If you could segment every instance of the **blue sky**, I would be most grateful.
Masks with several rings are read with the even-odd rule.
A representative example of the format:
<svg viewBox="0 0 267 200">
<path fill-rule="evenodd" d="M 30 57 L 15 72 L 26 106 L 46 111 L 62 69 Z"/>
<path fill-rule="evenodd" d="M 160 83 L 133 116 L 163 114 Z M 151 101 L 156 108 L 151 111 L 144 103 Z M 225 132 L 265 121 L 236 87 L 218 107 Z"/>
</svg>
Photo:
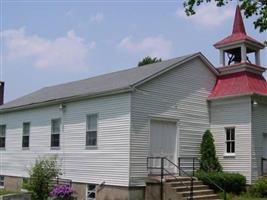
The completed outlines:
<svg viewBox="0 0 267 200">
<path fill-rule="evenodd" d="M 234 13 L 236 2 L 224 8 L 217 8 L 212 4 L 200 7 L 197 11 L 198 15 L 193 17 L 186 17 L 183 12 L 182 1 L 85 1 L 30 1 L 1 0 L 1 18 L 2 22 L 1 35 L 1 40 L 3 72 L 2 76 L 6 84 L 5 100 L 9 101 L 43 87 L 75 80 L 91 77 L 96 75 L 133 67 L 137 64 L 139 60 L 148 55 L 161 57 L 165 59 L 176 57 L 200 51 L 217 67 L 219 59 L 218 51 L 214 48 L 213 44 L 231 33 Z M 248 33 L 260 41 L 267 40 L 266 33 L 260 33 L 253 28 L 252 19 L 245 19 L 246 28 Z M 267 67 L 266 50 L 262 54 L 262 64 Z"/>
</svg>

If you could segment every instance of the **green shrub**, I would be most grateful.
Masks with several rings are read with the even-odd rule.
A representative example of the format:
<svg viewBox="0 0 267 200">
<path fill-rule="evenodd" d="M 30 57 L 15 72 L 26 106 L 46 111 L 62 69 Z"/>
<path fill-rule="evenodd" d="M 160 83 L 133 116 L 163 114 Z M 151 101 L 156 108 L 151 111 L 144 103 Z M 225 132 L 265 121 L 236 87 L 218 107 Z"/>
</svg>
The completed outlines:
<svg viewBox="0 0 267 200">
<path fill-rule="evenodd" d="M 218 172 L 222 171 L 222 167 L 220 164 L 218 159 L 216 155 L 216 150 L 215 148 L 213 136 L 209 129 L 204 134 L 202 138 L 202 141 L 200 149 L 200 156 L 201 154 L 200 163 L 200 170 L 207 172 L 214 172 L 212 171 Z"/>
<path fill-rule="evenodd" d="M 31 192 L 32 196 L 32 200 L 47 200 L 48 197 L 53 185 L 51 184 L 55 178 L 56 178 L 61 174 L 61 170 L 60 169 L 57 165 L 57 158 L 55 157 L 52 157 L 48 158 L 40 158 L 36 160 L 34 166 L 33 165 L 29 171 L 29 179 L 26 180 L 24 184 L 25 189 L 26 189 Z"/>
<path fill-rule="evenodd" d="M 267 196 L 267 177 L 260 177 L 255 183 L 252 187 L 250 192 L 251 192 L 252 195 L 256 197 L 262 197 Z"/>
<path fill-rule="evenodd" d="M 200 171 L 195 174 L 198 179 L 202 181 L 204 182 L 202 183 L 209 185 L 209 187 L 219 192 L 220 191 L 215 185 L 211 183 L 211 181 L 226 191 L 226 192 L 236 194 L 240 194 L 245 188 L 246 182 L 246 178 L 242 175 L 238 173 L 217 172 L 206 172 Z"/>
</svg>

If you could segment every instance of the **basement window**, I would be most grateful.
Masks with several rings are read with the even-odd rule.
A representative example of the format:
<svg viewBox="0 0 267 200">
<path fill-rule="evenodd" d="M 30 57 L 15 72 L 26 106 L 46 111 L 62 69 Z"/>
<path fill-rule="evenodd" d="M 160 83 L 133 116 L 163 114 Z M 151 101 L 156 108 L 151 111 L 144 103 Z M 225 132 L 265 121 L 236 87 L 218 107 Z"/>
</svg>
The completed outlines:
<svg viewBox="0 0 267 200">
<path fill-rule="evenodd" d="M 97 185 L 93 184 L 87 184 L 87 200 L 96 200 L 96 191 Z"/>
<path fill-rule="evenodd" d="M 226 155 L 234 155 L 235 153 L 235 128 L 231 127 L 233 128 L 227 128 L 225 129 L 226 133 Z"/>
<path fill-rule="evenodd" d="M 4 176 L 0 175 L 0 188 L 4 188 Z"/>
<path fill-rule="evenodd" d="M 0 125 L 0 149 L 5 149 L 6 145 L 6 125 Z"/>
</svg>

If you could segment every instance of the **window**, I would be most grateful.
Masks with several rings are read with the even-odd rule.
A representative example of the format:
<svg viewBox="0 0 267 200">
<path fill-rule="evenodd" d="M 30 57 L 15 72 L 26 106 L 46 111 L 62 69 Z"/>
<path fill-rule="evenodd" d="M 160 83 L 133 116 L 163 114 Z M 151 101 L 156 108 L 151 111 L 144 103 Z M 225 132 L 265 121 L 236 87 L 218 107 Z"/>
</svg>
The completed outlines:
<svg viewBox="0 0 267 200">
<path fill-rule="evenodd" d="M 22 147 L 24 148 L 28 148 L 29 146 L 30 130 L 30 124 L 28 121 L 27 123 L 23 123 L 23 128 L 22 143 Z"/>
<path fill-rule="evenodd" d="M 6 125 L 0 125 L 0 150 L 1 148 L 4 149 L 6 144 L 5 145 L 6 141 Z"/>
<path fill-rule="evenodd" d="M 96 146 L 97 144 L 97 117 L 98 119 L 97 114 L 91 114 L 93 115 L 88 115 L 87 118 L 87 122 L 86 139 L 86 146 Z"/>
<path fill-rule="evenodd" d="M 93 184 L 87 184 L 87 200 L 96 200 L 96 190 L 97 186 Z"/>
<path fill-rule="evenodd" d="M 0 175 L 0 188 L 4 188 L 4 176 Z"/>
<path fill-rule="evenodd" d="M 225 129 L 226 131 L 226 153 L 229 154 L 234 154 L 235 152 L 235 128 L 227 128 Z"/>
<path fill-rule="evenodd" d="M 60 132 L 61 120 L 59 119 L 55 119 L 51 120 L 51 147 L 59 147 L 60 145 Z"/>
</svg>

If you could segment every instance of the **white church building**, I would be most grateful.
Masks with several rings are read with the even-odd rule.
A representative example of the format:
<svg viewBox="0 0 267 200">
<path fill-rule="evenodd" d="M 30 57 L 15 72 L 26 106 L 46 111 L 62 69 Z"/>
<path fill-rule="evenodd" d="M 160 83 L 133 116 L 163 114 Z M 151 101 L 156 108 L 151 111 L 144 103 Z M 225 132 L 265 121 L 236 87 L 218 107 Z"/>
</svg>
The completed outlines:
<svg viewBox="0 0 267 200">
<path fill-rule="evenodd" d="M 213 133 L 217 154 L 225 172 L 238 172 L 246 176 L 247 184 L 252 184 L 258 177 L 267 172 L 267 161 L 265 165 L 267 154 L 267 83 L 263 75 L 266 69 L 261 63 L 260 51 L 265 45 L 247 35 L 240 10 L 238 5 L 231 35 L 213 45 L 219 50 L 220 66 L 214 67 L 202 53 L 197 53 L 143 66 L 102 75 L 87 79 L 44 88 L 32 93 L 1 105 L 0 110 L 0 187 L 10 190 L 20 190 L 24 178 L 29 176 L 27 170 L 35 161 L 38 157 L 56 155 L 61 159 L 62 178 L 71 180 L 73 186 L 79 195 L 79 199 L 117 200 L 136 199 L 144 197 L 145 179 L 148 175 L 147 160 L 149 156 L 166 157 L 178 165 L 179 158 L 188 157 L 199 157 L 200 145 L 203 133 L 208 129 Z M 4 98 L 4 83 L 0 82 L 0 104 Z M 96 187 L 99 183 L 104 187 L 96 196 Z"/>
</svg>

